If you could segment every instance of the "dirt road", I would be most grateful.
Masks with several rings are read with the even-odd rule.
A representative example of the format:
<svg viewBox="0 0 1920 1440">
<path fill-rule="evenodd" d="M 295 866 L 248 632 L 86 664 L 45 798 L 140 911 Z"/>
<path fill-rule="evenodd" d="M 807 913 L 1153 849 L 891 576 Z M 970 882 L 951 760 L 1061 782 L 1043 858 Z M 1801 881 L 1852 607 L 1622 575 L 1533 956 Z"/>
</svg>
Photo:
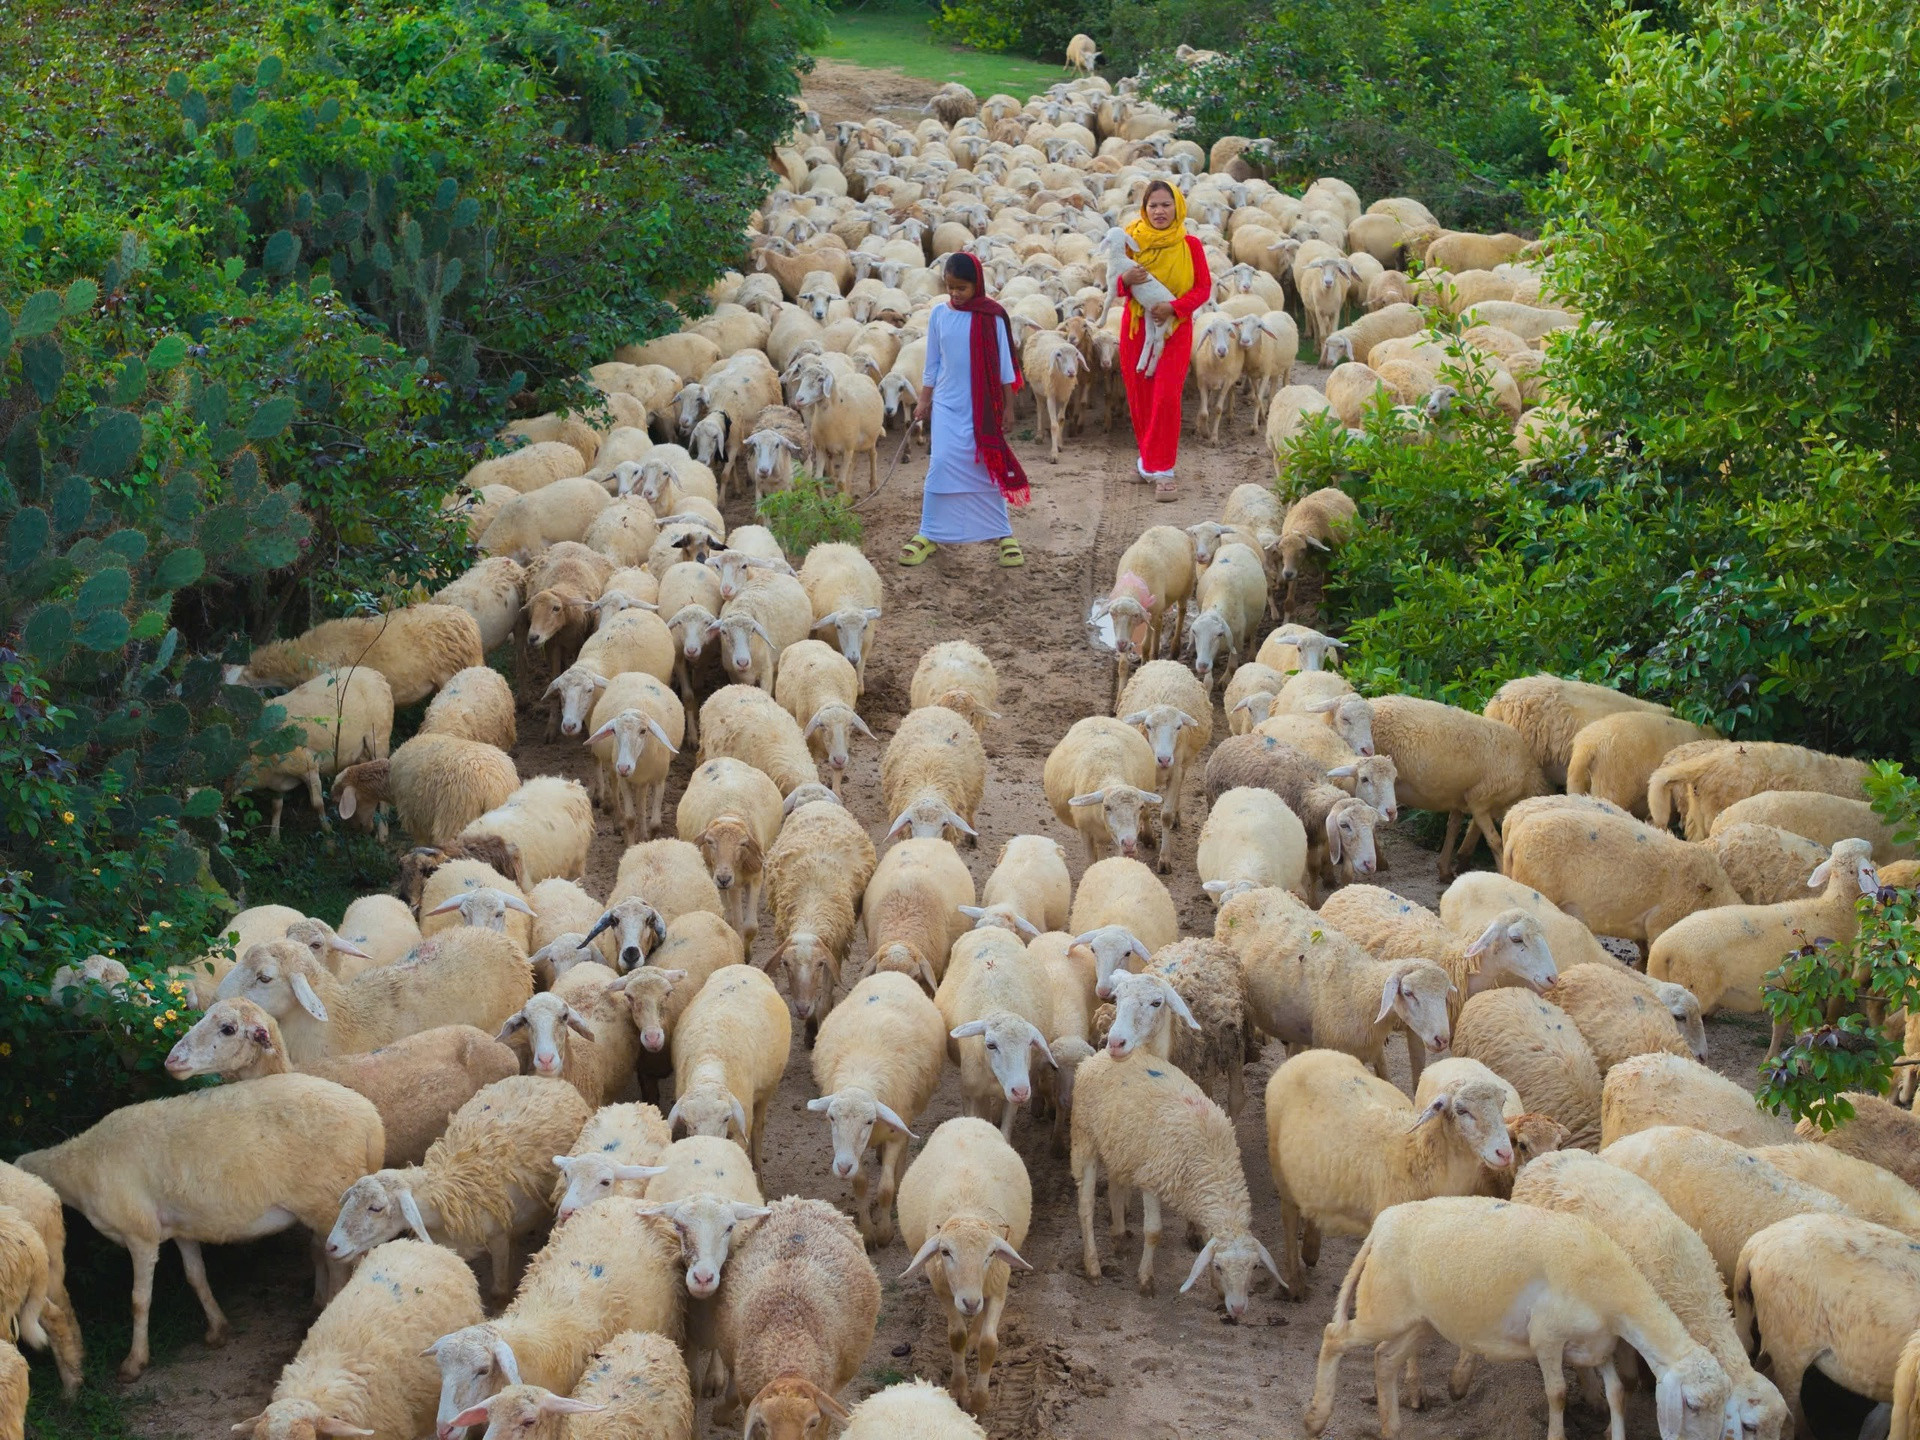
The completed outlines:
<svg viewBox="0 0 1920 1440">
<path fill-rule="evenodd" d="M 1048 809 L 1039 780 L 1046 754 L 1076 719 L 1109 707 L 1112 672 L 1082 628 L 1089 600 L 1109 587 L 1119 553 L 1146 525 L 1212 519 L 1233 485 L 1270 478 L 1264 445 L 1237 414 L 1217 448 L 1187 439 L 1179 503 L 1159 506 L 1134 477 L 1130 434 L 1071 436 L 1057 466 L 1031 441 L 1031 409 L 1020 399 L 1012 429 L 1034 483 L 1034 503 L 1013 522 L 1029 560 L 1024 570 L 999 570 L 991 547 L 948 548 L 919 570 L 900 569 L 892 558 L 917 527 L 924 452 L 866 510 L 866 546 L 888 590 L 862 710 L 883 744 L 906 711 L 909 680 L 920 652 L 938 640 L 965 636 L 982 646 L 1000 669 L 1002 718 L 986 732 L 991 774 L 979 816 L 980 846 L 965 855 L 978 883 L 985 880 L 1005 839 L 1026 832 L 1065 840 L 1076 877 L 1085 855 Z M 1320 1335 L 1356 1241 L 1330 1238 L 1306 1294 L 1287 1301 L 1265 1280 L 1244 1323 L 1233 1326 L 1203 1293 L 1175 1294 L 1192 1260 L 1170 1222 L 1154 1296 L 1133 1288 L 1139 1225 L 1116 1261 L 1104 1231 L 1098 1236 L 1108 1275 L 1097 1285 L 1081 1275 L 1073 1182 L 1037 1128 L 1022 1120 L 1014 1135 L 1034 1183 L 1034 1227 L 1023 1252 L 1036 1270 L 1014 1278 L 987 1427 L 996 1440 L 1197 1440 L 1201 1437 L 1295 1437 L 1312 1382 Z M 211 1436 L 260 1408 L 305 1325 L 303 1247 L 284 1240 L 224 1254 L 214 1282 L 240 1333 L 228 1350 L 211 1354 L 194 1345 L 142 1383 L 155 1402 L 146 1436 Z M 1545 1431 L 1545 1403 L 1537 1370 L 1521 1365 L 1485 1367 L 1466 1401 L 1447 1404 L 1441 1383 L 1451 1357 L 1433 1344 L 1424 1365 L 1437 1406 L 1405 1416 L 1408 1439 L 1533 1440 Z M 945 1322 L 924 1281 L 897 1282 L 910 1257 L 899 1240 L 874 1258 L 885 1284 L 880 1328 L 850 1398 L 907 1376 L 946 1377 Z M 792 1061 L 769 1122 L 766 1191 L 850 1202 L 850 1189 L 831 1175 L 828 1125 L 803 1107 L 815 1090 L 797 1028 Z M 931 87 L 893 75 L 824 64 L 807 97 L 830 121 L 878 101 L 911 113 Z M 1239 1130 L 1258 1234 L 1277 1246 L 1280 1227 L 1259 1101 L 1279 1047 L 1250 1070 Z M 1186 933 L 1211 934 L 1214 913 L 1193 872 L 1200 805 L 1190 792 L 1188 829 L 1178 837 L 1169 883 Z M 1357 1356 L 1345 1366 L 1330 1435 L 1340 1440 L 1377 1434 L 1370 1365 Z M 1397 833 L 1387 838 L 1388 885 L 1430 906 L 1439 896 L 1433 856 Z M 887 821 L 879 806 L 879 745 L 858 741 L 846 800 L 879 842 Z M 1764 1035 L 1749 1025 L 1711 1024 L 1714 1064 L 1750 1085 Z M 523 742 L 516 757 L 522 774 L 587 774 L 580 747 Z M 604 895 L 623 849 L 616 829 L 603 825 L 590 862 L 589 887 Z M 918 1128 L 923 1135 L 960 1108 L 952 1070 Z M 1656 1434 L 1650 1395 L 1632 1397 L 1631 1435 Z M 1603 1434 L 1605 1416 L 1574 1407 L 1568 1423 L 1575 1437 Z M 668 814 L 692 764 L 688 755 L 676 766 Z M 771 924 L 762 929 L 756 959 L 772 948 Z M 529 715 L 521 734 L 537 741 L 543 728 Z M 1396 1077 L 1405 1084 L 1404 1057 L 1395 1046 Z"/>
</svg>

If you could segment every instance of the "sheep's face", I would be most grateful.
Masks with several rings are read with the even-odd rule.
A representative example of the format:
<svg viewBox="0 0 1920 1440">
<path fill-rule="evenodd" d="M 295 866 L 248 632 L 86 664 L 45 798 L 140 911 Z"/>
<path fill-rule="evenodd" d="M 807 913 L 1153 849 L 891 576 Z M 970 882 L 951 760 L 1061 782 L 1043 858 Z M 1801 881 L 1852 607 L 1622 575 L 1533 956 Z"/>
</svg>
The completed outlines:
<svg viewBox="0 0 1920 1440">
<path fill-rule="evenodd" d="M 816 1440 L 828 1431 L 827 1417 L 844 1420 L 848 1413 L 830 1395 L 795 1375 L 788 1374 L 771 1381 L 748 1406 L 742 1440 Z"/>
<path fill-rule="evenodd" d="M 570 738 L 582 735 L 594 704 L 608 683 L 608 678 L 587 666 L 576 664 L 554 679 L 549 686 L 548 695 L 557 697 L 559 710 L 559 727 L 562 733 Z"/>
<path fill-rule="evenodd" d="M 1373 829 L 1378 820 L 1377 812 L 1356 798 L 1336 803 L 1330 810 L 1325 822 L 1329 861 L 1357 879 L 1375 873 L 1378 863 Z"/>
<path fill-rule="evenodd" d="M 423 1353 L 434 1357 L 442 1378 L 436 1417 L 436 1440 L 452 1440 L 467 1412 L 486 1400 L 505 1385 L 519 1385 L 519 1368 L 510 1348 L 489 1325 L 472 1325 L 440 1338 Z"/>
<path fill-rule="evenodd" d="M 1469 1080 L 1446 1098 L 1445 1116 L 1484 1165 L 1494 1169 L 1506 1169 L 1514 1163 L 1515 1151 L 1503 1114 L 1505 1091 L 1500 1087 L 1481 1080 Z"/>
<path fill-rule="evenodd" d="M 1380 823 L 1391 824 L 1397 820 L 1397 767 L 1391 757 L 1377 756 L 1364 757 L 1354 766 L 1355 796 L 1378 813 Z"/>
<path fill-rule="evenodd" d="M 588 602 L 581 598 L 546 589 L 533 596 L 527 604 L 527 643 L 531 648 L 542 649 L 571 624 L 583 624 L 592 613 Z"/>
<path fill-rule="evenodd" d="M 785 435 L 767 429 L 749 436 L 744 443 L 748 457 L 748 467 L 752 478 L 757 482 L 784 481 L 791 468 L 790 456 L 798 449 Z"/>
<path fill-rule="evenodd" d="M 685 1279 L 689 1294 L 696 1298 L 709 1298 L 717 1290 L 736 1230 L 768 1215 L 768 1209 L 730 1201 L 702 1192 L 650 1211 L 671 1223 L 677 1235 L 686 1267 Z"/>
<path fill-rule="evenodd" d="M 640 896 L 629 896 L 609 907 L 586 939 L 591 940 L 603 932 L 610 931 L 615 936 L 618 968 L 623 971 L 630 971 L 641 965 L 656 946 L 665 941 L 667 934 L 664 918 Z"/>
<path fill-rule="evenodd" d="M 1732 1386 L 1724 1370 L 1703 1347 L 1696 1346 L 1657 1379 L 1655 1394 L 1657 1424 L 1662 1440 L 1715 1440 L 1724 1433 L 1727 1402 Z"/>
<path fill-rule="evenodd" d="M 1327 661 L 1330 652 L 1341 648 L 1340 643 L 1318 632 L 1304 631 L 1293 642 L 1298 657 L 1300 670 L 1313 672 L 1328 669 Z"/>
<path fill-rule="evenodd" d="M 833 702 L 821 707 L 808 722 L 804 734 L 817 753 L 823 752 L 834 788 L 842 785 L 849 761 L 850 734 L 855 728 L 871 738 L 871 733 L 851 707 L 839 702 Z"/>
<path fill-rule="evenodd" d="M 1141 844 L 1143 811 L 1159 809 L 1161 797 L 1156 793 L 1126 785 L 1115 784 L 1087 795 L 1071 797 L 1069 805 L 1077 810 L 1098 805 L 1107 833 L 1121 855 L 1135 857 Z"/>
<path fill-rule="evenodd" d="M 712 821 L 697 837 L 697 843 L 717 888 L 724 892 L 732 889 L 736 883 L 750 884 L 760 875 L 762 860 L 761 847 L 746 824 L 735 816 L 723 815 Z"/>
<path fill-rule="evenodd" d="M 1118 924 L 1099 927 L 1076 936 L 1075 944 L 1087 947 L 1094 957 L 1096 972 L 1096 995 L 1102 999 L 1112 999 L 1112 982 L 1117 972 L 1125 971 L 1135 956 L 1144 964 L 1150 960 L 1150 953 L 1141 941 L 1127 928 Z"/>
<path fill-rule="evenodd" d="M 1771 1382 L 1749 1371 L 1741 1380 L 1732 1383 L 1725 1409 L 1725 1440 L 1760 1440 L 1764 1437 L 1777 1437 L 1785 1433 L 1790 1417 L 1783 1398 Z"/>
<path fill-rule="evenodd" d="M 695 460 L 710 466 L 716 463 L 725 463 L 725 422 L 723 414 L 716 413 L 705 416 L 693 428 L 688 447 Z"/>
<path fill-rule="evenodd" d="M 325 1007 L 313 988 L 310 973 L 317 970 L 303 946 L 285 940 L 252 945 L 240 961 L 222 978 L 216 992 L 217 1000 L 246 999 L 281 1022 L 300 1011 L 321 1022 L 327 1018 Z"/>
<path fill-rule="evenodd" d="M 657 510 L 668 509 L 663 504 L 663 497 L 670 497 L 676 476 L 669 463 L 663 459 L 650 459 L 639 464 L 639 493 L 646 502 Z"/>
<path fill-rule="evenodd" d="M 660 753 L 658 768 L 664 770 L 667 757 L 677 753 L 677 748 L 658 722 L 637 709 L 627 709 L 608 719 L 588 740 L 598 748 L 610 739 L 611 761 L 614 772 L 624 780 L 649 774 L 655 767 L 649 764 L 649 752 L 657 746 Z"/>
<path fill-rule="evenodd" d="M 250 1002 L 229 999 L 217 1001 L 171 1049 L 164 1064 L 168 1074 L 179 1080 L 201 1075 L 226 1073 L 245 1068 L 257 1055 L 274 1051 L 264 1012 Z"/>
<path fill-rule="evenodd" d="M 688 433 L 693 429 L 704 411 L 706 399 L 703 388 L 697 384 L 690 384 L 685 386 L 674 395 L 671 402 L 671 415 L 680 433 Z"/>
<path fill-rule="evenodd" d="M 1163 783 L 1169 777 L 1178 755 L 1180 731 L 1197 726 L 1198 721 L 1173 705 L 1157 705 L 1125 716 L 1123 722 L 1141 730 L 1153 751 L 1156 765 Z"/>
<path fill-rule="evenodd" d="M 913 838 L 941 838 L 951 828 L 957 832 L 972 835 L 976 833 L 970 823 L 953 809 L 944 798 L 936 794 L 922 794 L 911 800 L 895 820 L 888 833 L 888 839 L 904 830 Z"/>
<path fill-rule="evenodd" d="M 564 1075 L 569 1057 L 569 1030 L 590 1042 L 594 1039 L 594 1031 L 583 1016 L 561 997 L 548 992 L 531 997 L 521 1012 L 528 1032 L 530 1057 L 535 1075 L 557 1078 Z"/>
<path fill-rule="evenodd" d="M 604 1154 L 553 1157 L 565 1185 L 555 1211 L 557 1222 L 564 1222 L 580 1210 L 598 1201 L 626 1194 L 638 1198 L 647 1179 L 666 1172 L 667 1167 L 623 1164 Z M 626 1193 L 619 1188 L 624 1182 L 635 1187 Z"/>
<path fill-rule="evenodd" d="M 833 1173 L 842 1180 L 850 1180 L 858 1173 L 864 1156 L 871 1143 L 880 1108 L 871 1094 L 863 1090 L 851 1089 L 808 1101 L 808 1108 L 818 1113 L 824 1112 L 830 1121 L 833 1152 Z"/>
<path fill-rule="evenodd" d="M 818 630 L 831 630 L 834 645 L 857 671 L 863 662 L 865 640 L 870 629 L 881 618 L 882 610 L 870 607 L 845 607 L 815 621 L 814 628 Z"/>
<path fill-rule="evenodd" d="M 1331 727 L 1343 742 L 1356 754 L 1363 757 L 1372 757 L 1375 753 L 1375 744 L 1371 724 L 1371 710 L 1366 700 L 1356 695 L 1341 700 L 1336 708 L 1329 712 Z"/>
<path fill-rule="evenodd" d="M 960 1040 L 977 1037 L 981 1040 L 987 1065 L 997 1081 L 1007 1102 L 1014 1105 L 1028 1104 L 1032 1098 L 1031 1052 L 1037 1046 L 1051 1065 L 1053 1059 L 1044 1039 L 1028 1020 L 1004 1011 L 994 1011 L 983 1019 L 965 1023 L 951 1031 L 952 1038 Z"/>
<path fill-rule="evenodd" d="M 258 1416 L 235 1427 L 234 1434 L 246 1434 L 254 1440 L 316 1440 L 323 1436 L 353 1435 L 371 1433 L 356 1428 L 349 1422 L 325 1411 L 309 1400 L 289 1398 L 276 1401 Z"/>
<path fill-rule="evenodd" d="M 687 1135 L 698 1135 L 735 1140 L 744 1147 L 749 1144 L 749 1122 L 742 1102 L 718 1083 L 694 1086 L 675 1102 L 668 1117 L 669 1125 L 682 1127 Z"/>
<path fill-rule="evenodd" d="M 659 1054 L 665 1049 L 668 1037 L 664 1019 L 665 1005 L 674 985 L 685 978 L 686 971 L 645 965 L 631 971 L 621 983 L 642 1048 L 650 1053 Z"/>
<path fill-rule="evenodd" d="M 911 412 L 907 401 L 912 392 L 912 382 L 908 375 L 898 372 L 890 372 L 879 382 L 885 415 L 890 422 Z"/>
<path fill-rule="evenodd" d="M 1117 1061 L 1143 1046 L 1154 1047 L 1155 1037 L 1177 1020 L 1198 1029 L 1187 1006 L 1163 976 L 1115 971 L 1106 982 L 1114 1003 L 1114 1019 L 1108 1033 L 1107 1051 Z M 1171 1033 L 1168 1028 L 1165 1044 L 1171 1046 Z"/>
<path fill-rule="evenodd" d="M 414 1218 L 407 1213 L 411 1202 L 395 1171 L 384 1171 L 356 1180 L 343 1197 L 339 1213 L 325 1243 L 326 1253 L 330 1260 L 345 1261 L 364 1253 L 379 1245 L 408 1233 Z"/>
<path fill-rule="evenodd" d="M 1314 538 L 1300 532 L 1285 532 L 1279 537 L 1280 579 L 1291 582 L 1297 579 L 1310 553 L 1316 549 L 1325 550 L 1326 546 L 1317 542 Z"/>
<path fill-rule="evenodd" d="M 874 973 L 887 972 L 905 974 L 919 982 L 930 997 L 938 987 L 930 963 L 913 945 L 897 941 L 884 946 L 874 960 Z"/>
<path fill-rule="evenodd" d="M 1395 966 L 1383 988 L 1382 1002 L 1375 1024 L 1393 1015 L 1433 1054 L 1445 1054 L 1449 1050 L 1451 1030 L 1446 1001 L 1452 983 L 1445 971 L 1425 961 L 1402 961 Z"/>
<path fill-rule="evenodd" d="M 716 618 L 704 606 L 688 605 L 677 612 L 667 624 L 678 644 L 683 658 L 689 666 L 701 660 L 709 642 L 710 629 Z"/>
<path fill-rule="evenodd" d="M 1236 701 L 1234 714 L 1230 718 L 1230 728 L 1235 735 L 1247 733 L 1270 716 L 1276 697 L 1272 692 L 1255 691 Z"/>
<path fill-rule="evenodd" d="M 330 970 L 337 969 L 337 954 L 363 959 L 371 959 L 367 952 L 341 937 L 323 921 L 308 919 L 296 922 L 288 927 L 285 938 L 306 946 L 315 962 Z"/>
<path fill-rule="evenodd" d="M 1684 986 L 1670 982 L 1656 981 L 1654 985 L 1656 996 L 1674 1020 L 1696 1059 L 1704 1063 L 1707 1058 L 1707 1046 L 1700 1003 L 1697 997 Z"/>
<path fill-rule="evenodd" d="M 1540 993 L 1557 979 L 1557 968 L 1544 934 L 1537 920 L 1523 911 L 1513 908 L 1498 915 L 1465 951 L 1467 959 L 1477 959 L 1484 984 L 1520 984 Z"/>
<path fill-rule="evenodd" d="M 756 660 L 753 644 L 756 633 L 765 634 L 757 622 L 743 615 L 723 615 L 708 627 L 708 634 L 718 641 L 723 665 L 734 683 L 751 683 L 756 670 Z"/>
<path fill-rule="evenodd" d="M 1209 1238 L 1180 1289 L 1183 1294 L 1206 1275 L 1221 1298 L 1229 1318 L 1236 1321 L 1245 1317 L 1256 1267 L 1263 1266 L 1285 1287 L 1274 1261 L 1262 1243 L 1249 1233 Z"/>
<path fill-rule="evenodd" d="M 720 594 L 723 600 L 729 600 L 735 597 L 749 580 L 753 557 L 743 552 L 729 549 L 717 551 L 707 555 L 703 563 L 718 574 L 720 585 Z"/>
<path fill-rule="evenodd" d="M 986 1304 L 985 1289 L 993 1264 L 1031 1269 L 1002 1234 L 978 1220 L 952 1219 L 928 1238 L 900 1278 L 907 1278 L 923 1267 L 940 1268 L 952 1307 L 968 1320 L 981 1314 Z"/>
</svg>

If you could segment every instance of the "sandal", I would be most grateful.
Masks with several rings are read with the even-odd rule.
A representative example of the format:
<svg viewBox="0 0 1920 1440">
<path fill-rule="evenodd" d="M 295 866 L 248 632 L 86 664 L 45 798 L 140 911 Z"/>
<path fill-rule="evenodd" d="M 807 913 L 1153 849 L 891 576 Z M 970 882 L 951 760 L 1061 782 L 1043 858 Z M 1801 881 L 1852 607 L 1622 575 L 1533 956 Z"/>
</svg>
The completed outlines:
<svg viewBox="0 0 1920 1440">
<path fill-rule="evenodd" d="M 1172 473 L 1154 476 L 1154 500 L 1159 503 L 1171 503 L 1177 501 L 1179 494 L 1178 481 Z"/>
<path fill-rule="evenodd" d="M 999 540 L 999 565 L 1003 568 L 1019 568 L 1025 565 L 1024 556 L 1016 539 L 1010 535 Z"/>
<path fill-rule="evenodd" d="M 936 553 L 937 545 L 922 535 L 916 535 L 905 544 L 898 558 L 898 564 L 910 567 L 919 566 Z"/>
</svg>

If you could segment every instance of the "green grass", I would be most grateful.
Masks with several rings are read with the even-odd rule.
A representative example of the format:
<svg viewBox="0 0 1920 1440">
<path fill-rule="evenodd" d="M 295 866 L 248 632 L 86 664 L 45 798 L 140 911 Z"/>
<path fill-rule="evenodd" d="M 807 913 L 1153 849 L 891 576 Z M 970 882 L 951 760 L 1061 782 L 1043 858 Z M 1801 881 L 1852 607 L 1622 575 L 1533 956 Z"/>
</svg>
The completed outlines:
<svg viewBox="0 0 1920 1440">
<path fill-rule="evenodd" d="M 1059 65 L 1010 55 L 990 54 L 934 41 L 927 32 L 931 9 L 919 0 L 868 0 L 861 6 L 850 5 L 833 11 L 831 40 L 818 52 L 823 58 L 870 68 L 896 69 L 904 74 L 940 82 L 960 81 L 984 99 L 991 93 L 1007 93 L 1023 100 L 1068 77 Z"/>
</svg>

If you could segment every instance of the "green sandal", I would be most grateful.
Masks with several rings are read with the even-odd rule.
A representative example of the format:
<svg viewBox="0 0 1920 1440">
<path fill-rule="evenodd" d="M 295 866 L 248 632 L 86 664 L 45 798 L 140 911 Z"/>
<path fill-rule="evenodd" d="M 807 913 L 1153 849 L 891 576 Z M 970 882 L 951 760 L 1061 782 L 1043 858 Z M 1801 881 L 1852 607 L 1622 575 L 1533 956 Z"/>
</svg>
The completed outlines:
<svg viewBox="0 0 1920 1440">
<path fill-rule="evenodd" d="M 922 564 L 936 553 L 937 545 L 922 535 L 915 535 L 903 548 L 898 558 L 898 563 L 903 566 L 914 567 Z"/>
<path fill-rule="evenodd" d="M 1008 536 L 1001 539 L 999 543 L 999 565 L 1003 568 L 1018 568 L 1024 566 L 1024 556 L 1019 545 L 1014 537 Z"/>
</svg>

